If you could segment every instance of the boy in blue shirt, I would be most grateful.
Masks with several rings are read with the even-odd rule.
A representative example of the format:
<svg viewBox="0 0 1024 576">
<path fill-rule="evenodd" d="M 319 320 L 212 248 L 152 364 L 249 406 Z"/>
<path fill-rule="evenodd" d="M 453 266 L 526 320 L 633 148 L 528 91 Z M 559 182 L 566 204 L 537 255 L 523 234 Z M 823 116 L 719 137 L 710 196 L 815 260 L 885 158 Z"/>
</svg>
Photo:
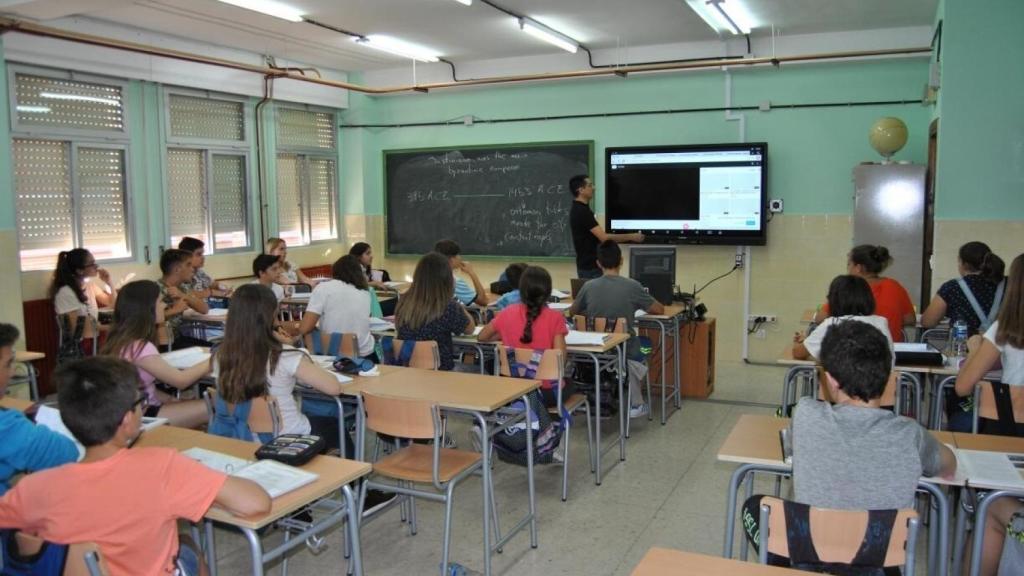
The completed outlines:
<svg viewBox="0 0 1024 576">
<path fill-rule="evenodd" d="M 35 425 L 18 410 L 0 408 L 0 438 L 4 438 L 0 445 L 0 497 L 8 491 L 10 479 L 17 474 L 25 472 L 32 472 L 77 461 L 79 454 L 73 441 L 44 427 Z M 15 355 L 14 345 L 19 336 L 19 331 L 15 326 L 0 323 L 0 398 L 4 395 L 13 372 Z"/>
<path fill-rule="evenodd" d="M 507 307 L 521 302 L 519 287 L 520 280 L 523 272 L 528 266 L 524 263 L 512 263 L 505 269 L 504 278 L 513 289 L 503 295 L 496 301 L 494 305 L 499 312 Z"/>
<path fill-rule="evenodd" d="M 489 304 L 486 291 L 475 272 L 468 262 L 464 261 L 461 256 L 461 248 L 454 240 L 444 239 L 437 242 L 434 247 L 435 251 L 447 257 L 453 273 L 460 271 L 469 277 L 472 285 L 456 275 L 454 276 L 455 290 L 455 298 L 465 306 L 475 303 L 482 307 Z"/>
</svg>

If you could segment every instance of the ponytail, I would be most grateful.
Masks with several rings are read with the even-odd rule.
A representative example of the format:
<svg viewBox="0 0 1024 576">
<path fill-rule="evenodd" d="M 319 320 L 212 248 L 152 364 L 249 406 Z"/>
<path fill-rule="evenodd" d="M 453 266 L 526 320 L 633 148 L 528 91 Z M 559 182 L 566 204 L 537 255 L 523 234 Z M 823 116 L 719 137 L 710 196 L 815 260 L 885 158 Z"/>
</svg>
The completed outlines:
<svg viewBox="0 0 1024 576">
<path fill-rule="evenodd" d="M 526 321 L 520 342 L 524 344 L 531 344 L 533 340 L 532 328 L 534 322 L 546 306 L 551 294 L 551 278 L 548 272 L 541 267 L 529 266 L 523 272 L 519 283 L 520 297 L 526 308 Z"/>
<path fill-rule="evenodd" d="M 1002 281 L 1005 275 L 1005 262 L 993 252 L 989 252 L 983 259 L 982 264 L 979 271 L 982 276 L 990 281 L 995 285 Z"/>
<path fill-rule="evenodd" d="M 886 246 L 865 244 L 854 247 L 849 254 L 849 260 L 854 264 L 859 265 L 869 274 L 878 275 L 894 262 Z"/>
<path fill-rule="evenodd" d="M 984 278 L 996 284 L 1003 280 L 1005 273 L 1005 264 L 1003 260 L 993 253 L 988 245 L 979 241 L 972 241 L 961 246 L 958 253 L 959 260 L 968 271 L 979 274 Z"/>
<path fill-rule="evenodd" d="M 48 293 L 50 299 L 53 299 L 62 287 L 69 286 L 81 303 L 86 303 L 87 299 L 84 289 L 82 280 L 78 273 L 79 269 L 84 269 L 87 261 L 91 258 L 91 253 L 83 248 L 75 248 L 68 251 L 62 251 L 58 254 L 57 263 Z"/>
</svg>

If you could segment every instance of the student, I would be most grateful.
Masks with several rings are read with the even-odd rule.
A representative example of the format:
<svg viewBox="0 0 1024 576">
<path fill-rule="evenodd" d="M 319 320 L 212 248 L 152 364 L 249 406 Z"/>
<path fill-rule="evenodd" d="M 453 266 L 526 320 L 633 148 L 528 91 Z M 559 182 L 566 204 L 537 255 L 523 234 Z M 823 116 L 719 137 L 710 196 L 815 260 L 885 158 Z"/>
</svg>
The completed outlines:
<svg viewBox="0 0 1024 576">
<path fill-rule="evenodd" d="M 470 264 L 462 259 L 460 246 L 454 241 L 446 239 L 437 242 L 434 247 L 434 251 L 447 257 L 454 279 L 454 293 L 457 300 L 466 306 L 475 303 L 481 306 L 489 305 L 485 289 Z M 472 286 L 463 279 L 453 274 L 459 271 L 468 276 L 472 282 Z"/>
<path fill-rule="evenodd" d="M 944 317 L 948 317 L 951 325 L 959 320 L 967 324 L 969 336 L 985 332 L 998 312 L 1005 287 L 1005 264 L 985 243 L 975 241 L 967 243 L 960 247 L 958 258 L 958 270 L 961 278 L 948 280 L 941 286 L 921 317 L 921 327 L 932 328 L 939 324 Z"/>
<path fill-rule="evenodd" d="M 76 248 L 71 250 L 60 252 L 49 290 L 49 297 L 53 302 L 55 311 L 62 326 L 62 332 L 69 337 L 77 333 L 81 321 L 81 333 L 78 339 L 93 337 L 100 328 L 98 321 L 99 308 L 112 306 L 116 300 L 117 292 L 111 283 L 109 272 L 97 266 L 95 258 L 86 248 Z M 106 289 L 101 288 L 92 280 L 98 277 L 106 286 Z"/>
<path fill-rule="evenodd" d="M 306 276 L 302 270 L 287 260 L 287 246 L 285 240 L 278 238 L 271 238 L 266 241 L 264 253 L 278 257 L 281 264 L 281 271 L 283 279 L 282 283 L 291 284 L 295 284 L 299 283 L 308 285 L 312 287 L 316 285 L 317 281 Z"/>
<path fill-rule="evenodd" d="M 356 257 L 367 279 L 369 285 L 375 288 L 388 288 L 386 283 L 391 280 L 387 270 L 376 270 L 372 269 L 373 257 L 372 247 L 367 242 L 357 242 L 350 248 L 349 255 Z"/>
<path fill-rule="evenodd" d="M 184 284 L 193 278 L 192 254 L 176 249 L 168 249 L 161 255 L 160 264 L 162 276 L 158 283 L 162 300 L 166 306 L 164 312 L 166 323 L 170 329 L 173 349 L 177 349 L 195 346 L 210 346 L 209 342 L 180 334 L 179 330 L 188 309 L 198 314 L 207 314 L 210 310 L 205 300 L 190 292 Z"/>
<path fill-rule="evenodd" d="M 514 304 L 521 302 L 519 284 L 523 273 L 529 266 L 524 263 L 513 263 L 506 268 L 503 277 L 513 289 L 503 295 L 495 302 L 494 307 L 500 311 Z"/>
<path fill-rule="evenodd" d="M 379 362 L 374 351 L 375 342 L 370 330 L 369 320 L 371 315 L 372 295 L 358 257 L 351 255 L 344 255 L 332 265 L 332 279 L 319 284 L 314 288 L 299 327 L 299 333 L 304 336 L 309 335 L 317 328 L 324 334 L 356 334 L 358 342 L 358 355 Z"/>
<path fill-rule="evenodd" d="M 862 277 L 869 283 L 875 300 L 875 313 L 887 319 L 891 336 L 894 342 L 903 342 L 903 325 L 916 325 L 916 316 L 913 304 L 905 288 L 897 281 L 880 275 L 893 261 L 886 246 L 860 245 L 849 251 L 847 267 L 848 274 Z M 821 314 L 830 315 L 827 304 L 813 320 L 818 321 Z"/>
<path fill-rule="evenodd" d="M 192 263 L 194 274 L 192 279 L 184 283 L 185 287 L 191 292 L 196 293 L 200 298 L 223 297 L 230 295 L 230 287 L 215 282 L 203 269 L 205 262 L 204 252 L 205 248 L 204 242 L 196 238 L 186 236 L 179 241 L 178 249 L 192 254 Z"/>
<path fill-rule="evenodd" d="M 1001 382 L 1011 386 L 1024 386 L 1024 253 L 1016 257 L 1011 264 L 1005 296 L 997 318 L 981 338 L 975 337 L 971 341 L 975 349 L 969 354 L 958 375 L 955 386 L 956 394 L 962 397 L 971 395 L 978 382 L 1001 361 L 1002 369 Z"/>
<path fill-rule="evenodd" d="M 892 363 L 890 344 L 876 327 L 860 321 L 842 321 L 833 325 L 822 340 L 820 358 L 831 395 L 836 400 L 835 405 L 805 397 L 798 402 L 792 423 L 794 496 L 797 501 L 818 507 L 837 509 L 879 509 L 914 508 L 917 480 L 922 476 L 951 476 L 956 470 L 956 457 L 917 422 L 880 408 L 880 398 L 889 379 Z"/>
<path fill-rule="evenodd" d="M 66 543 L 95 542 L 112 576 L 159 576 L 173 574 L 176 556 L 187 566 L 190 574 L 198 574 L 199 558 L 193 548 L 179 545 L 177 520 L 200 521 L 212 504 L 238 516 L 254 516 L 269 513 L 272 500 L 260 486 L 248 480 L 225 475 L 187 457 L 174 448 L 153 447 L 128 449 L 139 435 L 141 417 L 145 409 L 146 396 L 141 393 L 137 370 L 125 361 L 107 357 L 82 360 L 65 365 L 54 372 L 62 421 L 86 450 L 83 461 L 28 475 L 0 499 L 0 527 L 20 530 L 48 541 Z"/>
<path fill-rule="evenodd" d="M 452 334 L 473 334 L 475 323 L 468 311 L 454 296 L 454 279 L 448 257 L 438 252 L 431 252 L 421 258 L 415 269 L 412 286 L 399 301 L 394 318 L 399 340 L 436 341 L 439 349 L 441 370 L 454 370 Z"/>
<path fill-rule="evenodd" d="M 282 284 L 287 282 L 283 277 L 279 258 L 275 256 L 267 254 L 259 254 L 254 259 L 252 265 L 253 275 L 257 278 L 251 283 L 260 284 L 270 288 L 279 302 L 285 298 L 285 291 Z"/>
<path fill-rule="evenodd" d="M 640 385 L 647 371 L 639 341 L 634 330 L 635 311 L 640 310 L 653 314 L 663 314 L 664 306 L 657 301 L 635 280 L 621 276 L 622 255 L 621 250 L 615 240 L 609 239 L 602 242 L 597 249 L 597 262 L 603 276 L 587 281 L 580 290 L 570 309 L 570 315 L 581 315 L 612 319 L 625 318 L 627 330 L 632 336 L 627 345 L 628 355 L 630 418 L 645 416 L 650 408 L 643 398 Z"/>
<path fill-rule="evenodd" d="M 980 576 L 995 576 L 999 574 L 1021 574 L 1024 570 L 1024 506 L 1019 499 L 1012 497 L 1003 497 L 990 504 L 984 526 L 985 531 L 980 569 Z M 972 548 L 968 545 L 968 549 L 964 557 L 963 574 L 968 573 L 970 565 Z"/>
<path fill-rule="evenodd" d="M 863 322 L 875 327 L 885 336 L 890 345 L 890 350 L 892 354 L 892 337 L 889 331 L 888 321 L 884 318 L 874 314 L 875 302 L 870 286 L 862 277 L 850 275 L 839 275 L 830 284 L 827 300 L 831 315 L 823 320 L 806 338 L 800 332 L 795 335 L 792 355 L 795 359 L 802 360 L 820 357 L 821 342 L 828 330 L 837 323 L 847 320 L 853 320 Z"/>
<path fill-rule="evenodd" d="M 552 285 L 551 275 L 543 268 L 530 265 L 522 272 L 518 291 L 522 294 L 523 302 L 513 304 L 503 310 L 489 323 L 482 329 L 478 337 L 479 341 L 493 341 L 500 340 L 507 348 L 525 348 L 535 350 L 557 349 L 565 353 L 565 336 L 568 332 L 564 316 L 548 307 L 547 302 L 551 295 Z M 557 406 L 557 391 L 546 382 L 541 391 L 545 406 Z M 574 391 L 570 389 L 563 387 L 563 398 L 568 398 Z"/>
<path fill-rule="evenodd" d="M 0 438 L 4 438 L 0 445 L 0 497 L 9 490 L 11 478 L 18 474 L 37 471 L 76 461 L 78 457 L 78 451 L 73 441 L 42 426 L 36 426 L 19 410 L 0 408 Z M 0 323 L 0 399 L 6 394 L 6 390 L 14 371 L 15 350 L 14 345 L 20 334 L 16 327 L 8 324 Z"/>
<path fill-rule="evenodd" d="M 643 242 L 644 238 L 642 233 L 622 234 L 608 234 L 598 222 L 589 205 L 594 196 L 595 188 L 591 178 L 584 173 L 572 177 L 569 182 L 569 188 L 574 200 L 569 214 L 571 234 L 576 255 L 577 278 L 591 279 L 600 277 L 602 273 L 597 264 L 598 254 L 598 244 L 610 240 L 617 242 Z"/>
<path fill-rule="evenodd" d="M 133 364 L 138 372 L 141 393 L 145 395 L 147 402 L 144 416 L 167 418 L 171 425 L 197 429 L 208 421 L 205 404 L 202 400 L 178 400 L 158 390 L 155 385 L 157 381 L 179 390 L 188 389 L 211 372 L 210 361 L 203 361 L 182 371 L 172 366 L 160 355 L 156 345 L 158 325 L 164 321 L 164 304 L 157 283 L 147 280 L 138 280 L 124 286 L 115 308 L 113 326 L 101 351 L 103 355 L 120 358 Z"/>
</svg>

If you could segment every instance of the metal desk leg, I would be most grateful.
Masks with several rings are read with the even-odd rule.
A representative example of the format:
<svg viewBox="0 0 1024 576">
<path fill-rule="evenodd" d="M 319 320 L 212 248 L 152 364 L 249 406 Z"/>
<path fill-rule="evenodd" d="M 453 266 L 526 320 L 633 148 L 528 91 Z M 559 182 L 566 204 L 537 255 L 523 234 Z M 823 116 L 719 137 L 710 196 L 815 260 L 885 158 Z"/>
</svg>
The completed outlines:
<svg viewBox="0 0 1024 576">
<path fill-rule="evenodd" d="M 34 402 L 39 402 L 39 394 L 37 377 L 37 373 L 32 363 L 27 361 L 25 364 L 29 387 L 30 399 Z"/>
<path fill-rule="evenodd" d="M 680 316 L 678 314 L 673 317 L 674 321 L 672 336 L 675 353 L 674 371 L 675 385 L 675 408 L 679 409 L 681 406 L 681 374 L 680 365 L 682 361 L 681 350 L 681 341 L 682 339 L 680 335 L 681 325 L 679 320 Z"/>
<path fill-rule="evenodd" d="M 984 528 L 987 516 L 987 511 L 992 502 L 1002 497 L 1010 496 L 1015 497 L 1019 497 L 1024 496 L 1020 491 L 997 490 L 991 492 L 985 497 L 979 500 L 976 508 L 974 532 L 969 576 L 978 576 L 981 565 L 981 554 L 983 549 L 984 533 Z"/>
<path fill-rule="evenodd" d="M 215 531 L 213 522 L 209 520 L 204 520 L 205 546 L 205 554 L 210 576 L 217 576 L 217 564 L 215 540 Z"/>
<path fill-rule="evenodd" d="M 970 505 L 969 501 L 973 499 L 974 490 L 966 487 L 960 490 L 960 497 L 957 508 L 955 522 L 951 573 L 954 576 L 960 576 L 963 562 L 963 555 L 966 538 L 966 530 L 968 519 L 970 512 L 968 508 Z"/>
<path fill-rule="evenodd" d="M 252 576 L 264 576 L 263 556 L 262 543 L 259 534 L 254 530 L 247 528 L 240 528 L 249 545 L 252 564 Z"/>
<path fill-rule="evenodd" d="M 722 556 L 725 558 L 731 558 L 733 549 L 735 524 L 737 503 L 736 500 L 736 495 L 740 486 L 744 481 L 749 470 L 753 469 L 757 465 L 748 464 L 740 466 L 732 473 L 728 490 L 727 499 L 727 509 L 725 523 L 725 536 Z"/>
<path fill-rule="evenodd" d="M 350 565 L 353 576 L 362 576 L 361 550 L 360 535 L 360 527 L 359 508 L 356 504 L 356 501 L 350 486 L 347 484 L 342 487 L 342 494 L 346 503 L 347 513 L 349 539 Z"/>
<path fill-rule="evenodd" d="M 617 374 L 619 401 L 619 437 L 620 461 L 626 460 L 626 451 L 625 444 L 627 428 L 627 423 L 629 418 L 628 409 L 629 404 L 624 394 L 623 385 L 624 379 L 628 377 L 627 371 L 626 344 L 622 343 L 616 348 L 618 367 Z"/>
<path fill-rule="evenodd" d="M 938 544 L 937 549 L 933 550 L 929 546 L 929 560 L 934 556 L 937 560 L 938 571 L 933 573 L 933 567 L 929 566 L 928 574 L 936 574 L 940 576 L 947 576 L 947 563 L 949 547 L 949 535 L 948 531 L 950 514 L 949 507 L 949 501 L 942 489 L 938 486 L 920 481 L 917 490 L 924 490 L 929 493 L 935 506 L 935 518 L 928 532 L 934 531 L 938 533 Z M 929 534 L 929 543 L 934 542 Z"/>
<path fill-rule="evenodd" d="M 596 469 L 595 484 L 599 486 L 602 480 L 602 448 L 600 402 L 601 391 L 600 362 L 597 356 L 593 354 L 589 354 L 594 363 L 595 375 L 595 398 L 597 406 L 595 411 L 596 431 L 595 443 L 596 453 Z"/>
</svg>

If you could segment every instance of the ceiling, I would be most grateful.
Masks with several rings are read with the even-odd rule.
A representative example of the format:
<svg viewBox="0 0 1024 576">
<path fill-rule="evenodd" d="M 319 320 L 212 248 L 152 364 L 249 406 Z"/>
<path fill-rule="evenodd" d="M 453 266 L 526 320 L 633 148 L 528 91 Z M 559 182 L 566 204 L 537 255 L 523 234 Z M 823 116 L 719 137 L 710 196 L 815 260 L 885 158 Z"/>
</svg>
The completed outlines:
<svg viewBox="0 0 1024 576">
<path fill-rule="evenodd" d="M 335 69 L 352 71 L 391 68 L 404 65 L 406 60 L 354 44 L 349 37 L 306 23 L 293 23 L 212 0 L 0 0 L 0 12 L 41 22 L 78 15 Z M 453 62 L 564 53 L 519 31 L 513 18 L 477 0 L 469 7 L 452 0 L 277 0 L 302 11 L 307 17 L 360 34 L 386 34 L 427 47 Z M 493 0 L 496 4 L 549 26 L 593 49 L 640 46 L 717 40 L 719 36 L 682 0 Z M 772 27 L 787 35 L 932 25 L 938 0 L 729 0 L 744 2 L 757 25 L 751 36 L 768 36 Z"/>
</svg>

